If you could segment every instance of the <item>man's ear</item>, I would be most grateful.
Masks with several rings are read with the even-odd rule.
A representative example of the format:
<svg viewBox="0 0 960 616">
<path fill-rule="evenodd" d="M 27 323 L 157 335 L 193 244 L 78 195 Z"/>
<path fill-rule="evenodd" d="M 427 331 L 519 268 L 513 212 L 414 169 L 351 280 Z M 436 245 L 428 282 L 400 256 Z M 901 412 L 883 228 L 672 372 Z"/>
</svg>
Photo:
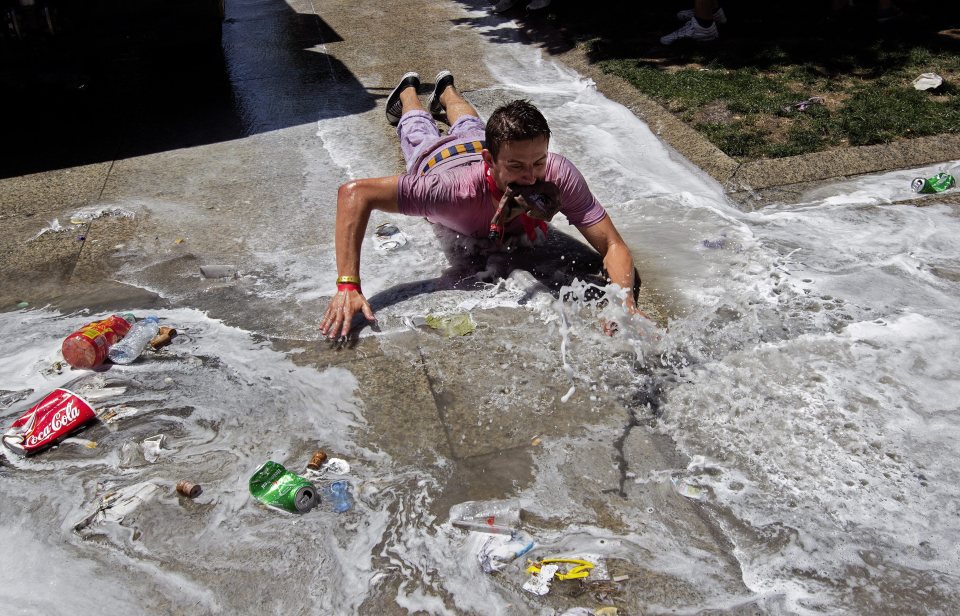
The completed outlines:
<svg viewBox="0 0 960 616">
<path fill-rule="evenodd" d="M 489 166 L 494 166 L 494 160 L 492 155 L 488 149 L 484 148 L 481 153 L 483 161 Z"/>
</svg>

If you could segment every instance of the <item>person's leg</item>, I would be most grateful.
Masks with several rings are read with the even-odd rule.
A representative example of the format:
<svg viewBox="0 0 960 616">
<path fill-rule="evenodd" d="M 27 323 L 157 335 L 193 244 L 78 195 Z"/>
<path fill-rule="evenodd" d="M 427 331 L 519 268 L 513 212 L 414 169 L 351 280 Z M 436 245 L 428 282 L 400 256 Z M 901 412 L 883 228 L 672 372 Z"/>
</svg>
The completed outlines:
<svg viewBox="0 0 960 616">
<path fill-rule="evenodd" d="M 727 20 L 725 13 L 718 0 L 711 0 L 712 19 L 719 24 L 726 24 Z M 695 8 L 680 10 L 676 15 L 678 20 L 686 23 L 695 17 Z"/>
<path fill-rule="evenodd" d="M 400 146 L 406 163 L 407 171 L 412 173 L 411 167 L 426 148 L 430 147 L 440 139 L 441 135 L 436 123 L 420 102 L 415 88 L 410 87 L 401 91 L 399 95 L 402 106 L 402 115 L 397 127 L 397 133 L 400 140 Z"/>
<path fill-rule="evenodd" d="M 435 89 L 430 98 L 430 111 L 435 115 L 445 113 L 449 128 L 448 135 L 467 140 L 483 141 L 485 137 L 485 123 L 479 116 L 477 111 L 459 92 L 454 85 L 453 75 L 447 70 L 440 72 L 437 76 Z"/>
<path fill-rule="evenodd" d="M 450 71 L 444 70 L 437 74 L 434 92 L 430 95 L 429 109 L 435 115 L 446 114 L 448 123 L 451 127 L 462 117 L 469 116 L 479 117 L 478 113 L 474 107 L 460 95 L 454 84 L 454 78 Z"/>
<path fill-rule="evenodd" d="M 458 92 L 453 84 L 449 84 L 440 95 L 440 101 L 446 112 L 448 122 L 451 126 L 457 122 L 457 120 L 464 116 L 471 116 L 479 118 L 479 114 L 473 106 Z"/>
<path fill-rule="evenodd" d="M 391 125 L 396 125 L 399 121 L 403 113 L 401 98 L 401 94 L 410 90 L 416 92 L 420 85 L 419 75 L 415 72 L 411 71 L 404 74 L 400 81 L 388 97 L 386 103 L 385 110 L 386 118 Z"/>
<path fill-rule="evenodd" d="M 431 148 L 442 138 L 436 123 L 428 113 L 421 107 L 411 109 L 403 114 L 397 126 L 397 134 L 399 138 L 401 150 L 405 160 L 408 174 L 414 172 L 412 166 L 423 152 Z"/>
<path fill-rule="evenodd" d="M 417 94 L 417 90 L 413 87 L 408 87 L 398 93 L 402 106 L 402 114 L 405 114 L 411 111 L 418 110 L 422 111 L 425 110 L 420 101 Z"/>
<path fill-rule="evenodd" d="M 694 16 L 701 27 L 707 28 L 713 25 L 714 21 L 715 4 L 713 0 L 695 0 L 694 5 Z"/>
<path fill-rule="evenodd" d="M 452 83 L 441 92 L 439 100 L 446 109 L 447 119 L 450 124 L 448 134 L 464 140 L 485 141 L 485 121 L 480 118 L 476 109 L 455 89 Z"/>
<path fill-rule="evenodd" d="M 715 5 L 713 0 L 695 0 L 692 18 L 677 30 L 660 38 L 660 44 L 669 45 L 681 40 L 700 42 L 706 42 L 714 40 L 720 36 L 716 26 L 714 10 Z M 727 18 L 718 11 L 716 17 L 718 21 L 722 15 L 724 22 Z M 690 14 L 685 11 L 680 11 L 678 17 Z"/>
</svg>

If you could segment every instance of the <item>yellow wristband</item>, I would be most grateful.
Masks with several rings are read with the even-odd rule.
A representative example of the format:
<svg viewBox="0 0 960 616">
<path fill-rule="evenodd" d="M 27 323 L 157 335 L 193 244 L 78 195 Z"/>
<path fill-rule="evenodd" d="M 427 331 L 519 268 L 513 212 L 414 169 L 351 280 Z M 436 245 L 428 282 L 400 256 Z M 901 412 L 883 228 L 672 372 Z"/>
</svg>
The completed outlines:
<svg viewBox="0 0 960 616">
<path fill-rule="evenodd" d="M 336 281 L 337 284 L 350 283 L 359 285 L 362 282 L 358 276 L 353 276 L 345 275 L 343 276 L 339 276 Z"/>
</svg>

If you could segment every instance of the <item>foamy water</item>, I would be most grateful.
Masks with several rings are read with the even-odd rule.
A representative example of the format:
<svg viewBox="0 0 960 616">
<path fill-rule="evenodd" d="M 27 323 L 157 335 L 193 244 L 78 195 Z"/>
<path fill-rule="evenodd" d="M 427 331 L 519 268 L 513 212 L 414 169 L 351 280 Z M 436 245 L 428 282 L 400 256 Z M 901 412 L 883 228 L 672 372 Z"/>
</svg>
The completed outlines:
<svg viewBox="0 0 960 616">
<path fill-rule="evenodd" d="M 702 594 L 666 603 L 627 601 L 649 613 L 728 609 L 751 600 L 768 613 L 952 613 L 960 604 L 958 436 L 960 248 L 955 207 L 889 205 L 910 195 L 909 178 L 932 175 L 940 166 L 876 175 L 819 187 L 795 204 L 745 214 L 731 205 L 715 182 L 670 151 L 632 113 L 600 96 L 590 82 L 519 44 L 498 44 L 484 58 L 500 89 L 530 99 L 545 112 L 555 136 L 550 147 L 575 161 L 630 245 L 647 282 L 656 286 L 674 316 L 659 337 L 623 335 L 610 341 L 597 332 L 591 308 L 532 295 L 523 277 L 457 290 L 438 281 L 434 292 L 383 307 L 382 318 L 493 307 L 523 309 L 551 340 L 572 389 L 611 383 L 625 390 L 662 386 L 658 409 L 631 408 L 656 433 L 673 438 L 690 464 L 628 477 L 631 484 L 672 490 L 671 479 L 683 482 L 730 542 L 745 594 L 731 587 L 728 562 L 690 544 L 687 528 L 645 505 L 617 500 L 627 512 L 616 531 L 606 527 L 575 499 L 576 461 L 607 435 L 561 438 L 538 454 L 532 484 L 517 494 L 527 512 L 572 521 L 564 528 L 541 528 L 536 539 L 554 553 L 602 553 L 697 587 Z M 25 462 L 6 452 L 0 481 L 0 599 L 16 613 L 239 613 L 255 599 L 276 613 L 356 613 L 378 599 L 425 613 L 553 613 L 525 593 L 479 571 L 474 560 L 483 535 L 468 536 L 429 512 L 448 475 L 450 460 L 437 459 L 435 468 L 406 467 L 356 443 L 368 419 L 349 369 L 301 367 L 260 338 L 187 306 L 156 312 L 183 334 L 162 356 L 99 374 L 51 371 L 61 340 L 90 317 L 42 309 L 0 313 L 0 373 L 5 391 L 35 391 L 0 409 L 0 419 L 7 426 L 28 401 L 64 384 L 131 414 L 110 426 L 98 425 L 79 435 L 97 447 L 74 441 Z M 331 235 L 333 196 L 337 183 L 393 167 L 396 155 L 354 139 L 372 117 L 319 115 L 315 141 L 304 145 L 303 211 L 264 213 L 264 221 L 249 221 L 254 257 L 266 275 L 254 289 L 263 296 L 313 300 L 326 294 L 335 271 Z M 271 458 L 299 472 L 317 443 L 334 443 L 351 464 L 352 512 L 292 517 L 252 502 L 245 482 L 260 463 Z M 364 287 L 371 296 L 402 282 L 441 280 L 448 267 L 440 239 L 423 220 L 401 219 L 411 243 L 396 252 L 376 252 L 369 238 L 364 242 Z M 109 489 L 153 480 L 162 490 L 123 523 L 109 523 L 82 537 L 71 530 Z M 139 443 L 161 432 L 168 438 L 157 464 L 145 460 Z M 166 216 L 180 212 L 182 204 L 142 200 L 132 210 Z M 206 487 L 196 502 L 177 497 L 172 485 L 184 477 Z M 142 274 L 132 267 L 121 276 L 134 284 Z M 178 290 L 154 289 L 176 301 Z M 370 228 L 389 218 L 376 214 Z M 562 220 L 555 226 L 576 235 Z"/>
</svg>

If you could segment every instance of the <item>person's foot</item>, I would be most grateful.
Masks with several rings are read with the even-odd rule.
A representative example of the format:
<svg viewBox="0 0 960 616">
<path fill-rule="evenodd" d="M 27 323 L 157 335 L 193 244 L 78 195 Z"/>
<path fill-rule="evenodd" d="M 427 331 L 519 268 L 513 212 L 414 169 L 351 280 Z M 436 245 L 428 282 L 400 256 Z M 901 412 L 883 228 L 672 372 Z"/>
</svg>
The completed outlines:
<svg viewBox="0 0 960 616">
<path fill-rule="evenodd" d="M 681 10 L 676 14 L 678 21 L 687 22 L 695 17 L 695 13 L 693 9 Z M 723 8 L 718 8 L 713 14 L 713 20 L 720 24 L 725 24 L 728 22 Z"/>
<path fill-rule="evenodd" d="M 440 100 L 440 96 L 447 87 L 452 86 L 454 82 L 454 78 L 451 72 L 447 70 L 442 70 L 437 75 L 435 79 L 435 87 L 428 100 L 428 110 L 435 116 L 440 115 L 444 113 L 444 108 Z"/>
<path fill-rule="evenodd" d="M 526 6 L 526 10 L 530 11 L 541 10 L 550 6 L 552 0 L 533 0 Z"/>
<path fill-rule="evenodd" d="M 400 93 L 408 87 L 419 88 L 420 83 L 419 75 L 415 72 L 409 72 L 404 74 L 399 83 L 389 96 L 386 105 L 386 115 L 388 122 L 392 125 L 396 125 L 399 121 L 402 114 L 403 107 L 400 98 Z"/>
<path fill-rule="evenodd" d="M 718 38 L 719 34 L 715 22 L 705 28 L 699 25 L 695 19 L 692 19 L 677 30 L 660 38 L 661 44 L 667 46 L 681 40 L 687 40 L 700 43 L 714 40 Z"/>
<path fill-rule="evenodd" d="M 516 4 L 518 0 L 499 0 L 495 6 L 491 9 L 493 13 L 501 13 L 506 11 L 512 8 Z"/>
</svg>

